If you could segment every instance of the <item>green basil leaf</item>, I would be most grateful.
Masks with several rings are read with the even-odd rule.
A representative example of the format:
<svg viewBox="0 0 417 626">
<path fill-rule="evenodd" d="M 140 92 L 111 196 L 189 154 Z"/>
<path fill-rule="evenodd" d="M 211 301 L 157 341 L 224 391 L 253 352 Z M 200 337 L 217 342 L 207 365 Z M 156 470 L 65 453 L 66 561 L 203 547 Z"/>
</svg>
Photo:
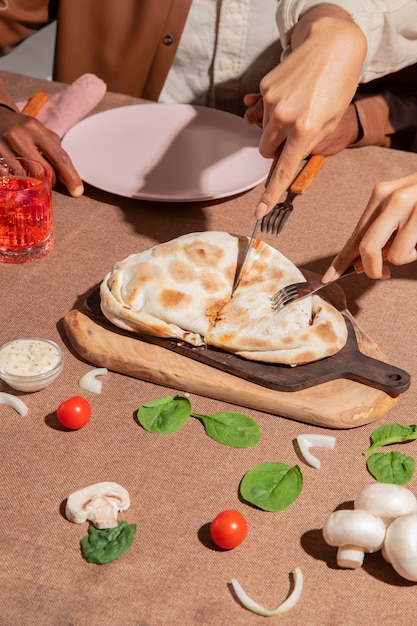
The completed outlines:
<svg viewBox="0 0 417 626">
<path fill-rule="evenodd" d="M 385 483 L 389 483 L 403 485 L 410 481 L 415 471 L 415 462 L 413 458 L 394 451 L 387 453 L 375 453 L 370 456 L 367 461 L 367 466 L 368 470 L 374 478 L 380 482 Z"/>
<path fill-rule="evenodd" d="M 203 415 L 191 413 L 192 416 L 201 420 L 204 426 L 206 434 L 211 438 L 221 443 L 232 447 L 243 448 L 251 447 L 255 445 L 259 442 L 261 435 L 260 429 L 258 423 L 252 418 L 243 414 L 232 412 L 218 412 L 212 415 Z"/>
<path fill-rule="evenodd" d="M 117 527 L 106 529 L 98 529 L 92 525 L 89 528 L 88 535 L 83 537 L 80 542 L 83 557 L 90 563 L 103 564 L 108 563 L 115 560 L 127 552 L 132 545 L 137 528 L 135 524 L 129 524 L 125 521 L 119 521 Z"/>
<path fill-rule="evenodd" d="M 174 432 L 180 429 L 189 418 L 191 411 L 191 405 L 189 401 L 186 397 L 178 395 L 174 397 L 167 395 L 165 397 L 151 401 L 141 406 L 137 413 L 137 418 L 139 422 L 144 428 L 150 432 L 160 434 L 165 434 Z"/>
<path fill-rule="evenodd" d="M 245 500 L 261 509 L 268 511 L 281 511 L 288 507 L 291 503 L 295 501 L 301 492 L 303 481 L 301 470 L 298 466 L 291 467 L 285 464 L 277 462 L 268 462 L 257 465 L 246 473 L 242 480 L 240 487 L 240 494 Z"/>
<path fill-rule="evenodd" d="M 372 432 L 371 437 L 372 445 L 362 453 L 367 456 L 380 447 L 396 443 L 411 441 L 417 439 L 417 425 L 404 426 L 396 423 L 381 426 Z"/>
</svg>

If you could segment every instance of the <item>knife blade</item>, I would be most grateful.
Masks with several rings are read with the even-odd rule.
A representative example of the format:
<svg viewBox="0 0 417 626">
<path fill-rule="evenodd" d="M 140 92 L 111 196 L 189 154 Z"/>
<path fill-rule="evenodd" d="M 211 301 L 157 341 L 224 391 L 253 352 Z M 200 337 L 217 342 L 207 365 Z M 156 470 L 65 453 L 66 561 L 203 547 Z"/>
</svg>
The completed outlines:
<svg viewBox="0 0 417 626">
<path fill-rule="evenodd" d="M 256 220 L 256 221 L 243 256 L 242 262 L 241 262 L 239 270 L 235 278 L 232 289 L 231 296 L 234 293 L 240 281 L 242 274 L 244 265 L 245 265 L 256 231 L 261 220 Z M 276 155 L 273 160 L 265 182 L 265 189 L 269 183 L 276 166 L 277 162 L 279 158 L 279 155 Z"/>
<path fill-rule="evenodd" d="M 260 220 L 256 220 L 254 227 L 245 250 L 241 264 L 233 285 L 231 296 L 235 291 L 240 282 L 244 266 L 246 262 L 257 228 Z"/>
</svg>

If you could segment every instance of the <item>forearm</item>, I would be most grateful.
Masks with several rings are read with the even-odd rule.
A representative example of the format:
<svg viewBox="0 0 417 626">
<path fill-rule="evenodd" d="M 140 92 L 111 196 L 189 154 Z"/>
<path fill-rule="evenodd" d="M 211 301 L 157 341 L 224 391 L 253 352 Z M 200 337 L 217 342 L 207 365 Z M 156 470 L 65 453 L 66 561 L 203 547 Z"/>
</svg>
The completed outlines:
<svg viewBox="0 0 417 626">
<path fill-rule="evenodd" d="M 291 35 L 291 47 L 293 51 L 303 45 L 308 45 L 315 57 L 323 54 L 339 60 L 341 70 L 343 66 L 343 59 L 349 58 L 350 69 L 355 75 L 355 81 L 359 78 L 362 65 L 366 57 L 367 47 L 366 38 L 360 28 L 355 24 L 347 11 L 330 3 L 324 3 L 306 11 L 302 14 Z M 333 78 L 328 76 L 329 81 Z"/>
<path fill-rule="evenodd" d="M 332 11 L 335 16 L 338 9 L 350 18 L 360 29 L 366 38 L 367 46 L 367 54 L 362 66 L 360 74 L 360 82 L 368 82 L 409 65 L 417 61 L 417 2 L 413 0 L 399 0 L 393 3 L 388 0 L 338 0 L 324 4 L 318 0 L 290 0 L 286 2 L 280 2 L 277 11 L 277 21 L 285 57 L 292 52 L 292 39 L 296 25 L 312 10 L 325 12 Z"/>
<path fill-rule="evenodd" d="M 357 42 L 364 49 L 366 55 L 366 37 L 359 27 L 355 24 L 350 14 L 345 10 L 340 7 L 330 3 L 324 3 L 306 10 L 301 14 L 299 20 L 291 32 L 290 43 L 293 50 L 304 42 L 310 37 L 318 38 L 323 37 L 323 43 L 325 43 L 328 34 L 333 32 L 335 37 L 341 36 L 345 35 L 351 39 L 353 43 Z"/>
</svg>

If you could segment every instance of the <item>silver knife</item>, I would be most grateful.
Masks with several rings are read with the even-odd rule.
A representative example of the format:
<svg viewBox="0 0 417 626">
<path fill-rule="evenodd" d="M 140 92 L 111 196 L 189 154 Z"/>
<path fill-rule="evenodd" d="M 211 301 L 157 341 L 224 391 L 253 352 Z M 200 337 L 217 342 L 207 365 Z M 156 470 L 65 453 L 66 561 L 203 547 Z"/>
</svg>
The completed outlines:
<svg viewBox="0 0 417 626">
<path fill-rule="evenodd" d="M 231 296 L 234 293 L 240 281 L 245 263 L 249 254 L 250 249 L 252 245 L 256 231 L 261 220 L 256 220 L 255 224 L 246 249 L 241 263 L 240 268 L 235 278 L 233 286 Z M 274 158 L 272 163 L 267 177 L 265 183 L 265 188 L 267 187 L 274 171 L 279 158 L 280 154 L 277 154 Z"/>
<path fill-rule="evenodd" d="M 256 220 L 254 227 L 247 246 L 245 250 L 243 258 L 241 263 L 240 268 L 235 278 L 232 290 L 232 296 L 240 282 L 244 266 L 248 257 L 251 246 L 260 220 Z"/>
</svg>

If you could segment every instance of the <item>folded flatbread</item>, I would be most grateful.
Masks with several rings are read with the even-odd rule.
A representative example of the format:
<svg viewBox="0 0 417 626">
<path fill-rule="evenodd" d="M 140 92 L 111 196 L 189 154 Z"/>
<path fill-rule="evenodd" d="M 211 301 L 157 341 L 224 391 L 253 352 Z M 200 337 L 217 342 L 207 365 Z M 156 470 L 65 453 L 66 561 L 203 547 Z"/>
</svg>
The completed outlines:
<svg viewBox="0 0 417 626">
<path fill-rule="evenodd" d="M 336 353 L 346 344 L 347 330 L 342 314 L 317 295 L 289 304 L 280 312 L 272 311 L 270 299 L 277 290 L 289 284 L 306 280 L 298 268 L 276 249 L 262 241 L 254 240 L 238 287 L 232 297 L 232 289 L 240 252 L 246 247 L 248 239 L 223 232 L 191 233 L 130 256 L 116 264 L 104 279 L 100 287 L 101 307 L 104 315 L 116 326 L 142 334 L 181 340 L 196 346 L 207 344 L 232 352 L 246 359 L 291 365 L 312 362 Z"/>
</svg>

